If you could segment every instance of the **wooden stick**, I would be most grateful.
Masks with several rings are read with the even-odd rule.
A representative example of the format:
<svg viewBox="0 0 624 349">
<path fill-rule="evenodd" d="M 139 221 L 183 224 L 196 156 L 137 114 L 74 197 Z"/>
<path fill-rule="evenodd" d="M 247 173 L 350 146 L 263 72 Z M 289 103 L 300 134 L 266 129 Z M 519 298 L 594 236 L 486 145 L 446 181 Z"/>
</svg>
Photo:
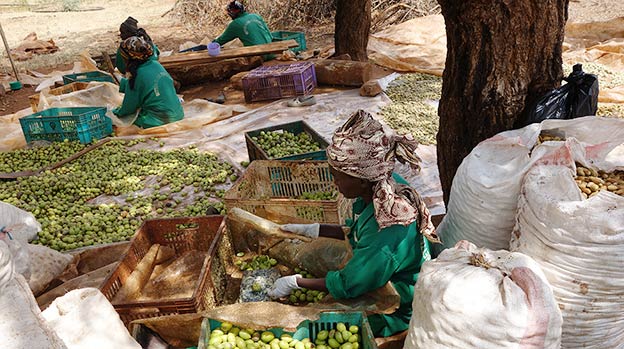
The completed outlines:
<svg viewBox="0 0 624 349">
<path fill-rule="evenodd" d="M 0 34 L 2 37 L 7 54 L 8 57 L 13 70 L 17 81 L 20 81 L 18 73 L 13 61 L 12 56 L 10 52 L 9 46 L 5 36 L 5 34 L 2 28 L 1 23 L 0 26 Z"/>
<path fill-rule="evenodd" d="M 116 84 L 119 85 L 119 81 L 116 76 L 114 72 L 115 68 L 111 61 L 110 57 L 107 52 L 103 51 L 101 53 L 104 61 L 106 65 L 109 72 L 112 76 L 115 81 Z"/>
</svg>

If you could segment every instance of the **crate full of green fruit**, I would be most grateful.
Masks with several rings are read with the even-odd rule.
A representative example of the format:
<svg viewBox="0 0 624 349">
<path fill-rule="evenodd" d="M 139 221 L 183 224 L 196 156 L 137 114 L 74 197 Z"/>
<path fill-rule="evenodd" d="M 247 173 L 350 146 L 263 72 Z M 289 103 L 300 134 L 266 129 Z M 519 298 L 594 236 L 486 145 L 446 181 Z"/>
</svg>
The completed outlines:
<svg viewBox="0 0 624 349">
<path fill-rule="evenodd" d="M 328 145 L 327 141 L 306 123 L 303 120 L 274 126 L 244 133 L 250 162 L 256 160 L 301 160 L 305 159 L 318 160 L 326 160 L 326 155 L 325 150 Z"/>
</svg>

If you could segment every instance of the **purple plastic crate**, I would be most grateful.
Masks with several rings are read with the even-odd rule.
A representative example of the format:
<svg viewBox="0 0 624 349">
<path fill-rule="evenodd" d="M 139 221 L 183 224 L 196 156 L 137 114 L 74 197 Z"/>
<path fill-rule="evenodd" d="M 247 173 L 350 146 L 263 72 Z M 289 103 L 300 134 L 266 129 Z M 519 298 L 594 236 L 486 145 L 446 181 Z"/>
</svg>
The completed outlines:
<svg viewBox="0 0 624 349">
<path fill-rule="evenodd" d="M 317 84 L 314 64 L 311 62 L 301 62 L 284 65 L 262 66 L 253 70 L 245 77 L 242 80 L 245 98 L 247 103 L 258 101 L 285 98 L 311 94 Z"/>
</svg>

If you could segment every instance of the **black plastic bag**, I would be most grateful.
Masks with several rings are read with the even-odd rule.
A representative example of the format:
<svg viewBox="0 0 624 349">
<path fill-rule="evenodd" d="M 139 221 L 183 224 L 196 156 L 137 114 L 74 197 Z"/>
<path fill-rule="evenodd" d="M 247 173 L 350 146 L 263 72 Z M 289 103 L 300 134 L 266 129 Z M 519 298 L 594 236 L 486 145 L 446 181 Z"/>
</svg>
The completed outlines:
<svg viewBox="0 0 624 349">
<path fill-rule="evenodd" d="M 568 83 L 559 88 L 552 90 L 537 101 L 536 105 L 529 111 L 526 124 L 537 123 L 549 119 L 571 119 L 584 116 L 595 115 L 597 110 L 599 87 L 598 78 L 594 75 L 583 72 L 581 64 L 576 64 L 568 77 L 563 79 Z"/>
</svg>

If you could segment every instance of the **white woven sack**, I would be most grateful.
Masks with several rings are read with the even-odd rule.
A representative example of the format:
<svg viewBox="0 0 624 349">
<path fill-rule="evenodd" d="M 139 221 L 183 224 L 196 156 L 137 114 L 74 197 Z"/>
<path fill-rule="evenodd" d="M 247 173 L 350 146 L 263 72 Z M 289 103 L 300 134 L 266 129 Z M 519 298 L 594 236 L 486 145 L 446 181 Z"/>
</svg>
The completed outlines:
<svg viewBox="0 0 624 349">
<path fill-rule="evenodd" d="M 61 274 L 73 259 L 72 255 L 61 253 L 45 246 L 40 245 L 28 244 L 27 247 L 30 260 L 30 276 L 28 279 L 28 283 L 32 291 L 36 295 L 38 295 L 45 290 L 52 280 Z"/>
<path fill-rule="evenodd" d="M 20 209 L 10 204 L 0 201 L 0 227 L 4 226 L 6 230 L 10 231 L 13 238 L 24 244 L 36 238 L 38 233 L 41 231 L 41 226 L 32 214 L 26 211 Z"/>
<path fill-rule="evenodd" d="M 527 173 L 519 202 L 517 222 L 511 243 L 511 249 L 531 256 L 540 264 L 552 287 L 563 314 L 562 349 L 588 348 L 598 349 L 611 348 L 624 348 L 624 198 L 608 191 L 602 191 L 588 199 L 584 199 L 572 177 L 576 170 L 572 161 L 568 166 L 539 165 Z"/>
<path fill-rule="evenodd" d="M 560 147 L 563 142 L 547 142 L 535 147 L 540 133 L 544 131 L 562 136 L 567 139 L 573 138 L 585 144 L 601 144 L 611 149 L 622 143 L 624 136 L 624 120 L 592 117 L 585 117 L 571 120 L 548 120 L 538 124 L 533 124 L 518 130 L 506 131 L 480 143 L 463 161 L 457 171 L 453 181 L 446 216 L 437 230 L 446 247 L 451 247 L 461 240 L 469 240 L 478 246 L 496 250 L 509 248 L 510 235 L 514 227 L 518 198 L 522 181 L 526 173 L 536 161 Z"/>
<path fill-rule="evenodd" d="M 445 250 L 438 258 L 424 264 L 414 291 L 413 310 L 404 349 L 556 349 L 560 347 L 562 319 L 550 287 L 536 262 L 523 254 L 475 248 L 473 244 L 462 241 L 457 247 Z"/>
<path fill-rule="evenodd" d="M 140 345 L 130 336 L 119 316 L 111 304 L 99 290 L 94 288 L 85 288 L 71 291 L 55 300 L 42 314 L 49 324 L 58 334 L 65 343 L 69 349 L 81 349 L 85 348 L 96 349 L 141 349 Z"/>
<path fill-rule="evenodd" d="M 52 329 L 47 325 L 25 279 L 19 274 L 13 271 L 11 254 L 5 242 L 0 240 L 0 348 L 20 349 L 44 348 L 49 349 L 66 349 L 65 345 Z"/>
</svg>

